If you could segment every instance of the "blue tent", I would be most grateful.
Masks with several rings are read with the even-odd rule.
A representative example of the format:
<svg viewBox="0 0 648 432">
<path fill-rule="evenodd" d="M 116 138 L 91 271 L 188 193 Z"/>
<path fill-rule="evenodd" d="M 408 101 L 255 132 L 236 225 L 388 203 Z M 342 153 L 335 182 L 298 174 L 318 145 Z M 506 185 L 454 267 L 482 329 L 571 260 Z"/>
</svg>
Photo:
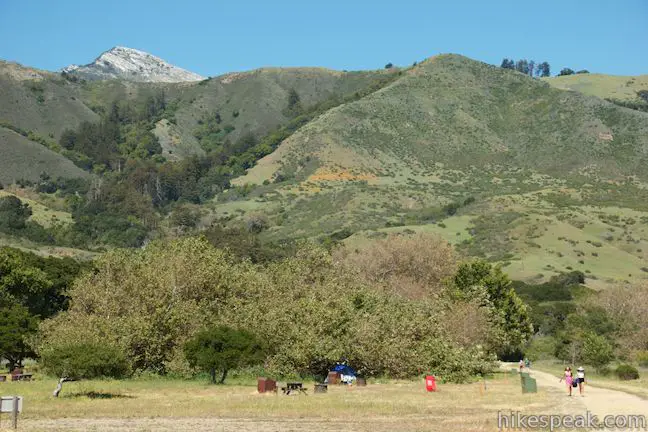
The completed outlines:
<svg viewBox="0 0 648 432">
<path fill-rule="evenodd" d="M 342 375 L 344 375 L 356 377 L 357 374 L 355 370 L 349 366 L 344 364 L 337 363 L 332 369 L 333 372 L 338 372 Z"/>
</svg>

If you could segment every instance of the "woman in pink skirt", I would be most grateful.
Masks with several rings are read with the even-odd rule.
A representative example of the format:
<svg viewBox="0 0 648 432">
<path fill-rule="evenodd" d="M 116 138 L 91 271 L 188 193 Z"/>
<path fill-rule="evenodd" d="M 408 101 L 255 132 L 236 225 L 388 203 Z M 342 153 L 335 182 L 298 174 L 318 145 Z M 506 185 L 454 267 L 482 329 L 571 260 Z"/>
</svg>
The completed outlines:
<svg viewBox="0 0 648 432">
<path fill-rule="evenodd" d="M 573 378 L 571 369 L 569 366 L 565 368 L 564 375 L 560 380 L 561 383 L 563 379 L 564 379 L 566 383 L 568 392 L 568 396 L 572 396 L 572 390 Z"/>
</svg>

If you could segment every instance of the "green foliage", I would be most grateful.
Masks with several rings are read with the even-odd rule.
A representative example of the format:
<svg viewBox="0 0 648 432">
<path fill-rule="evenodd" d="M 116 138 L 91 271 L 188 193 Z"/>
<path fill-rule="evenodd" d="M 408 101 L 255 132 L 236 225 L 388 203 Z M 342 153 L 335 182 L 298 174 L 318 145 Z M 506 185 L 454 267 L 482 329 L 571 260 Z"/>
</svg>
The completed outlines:
<svg viewBox="0 0 648 432">
<path fill-rule="evenodd" d="M 32 350 L 26 344 L 26 339 L 33 335 L 40 319 L 50 317 L 67 308 L 67 299 L 66 292 L 71 282 L 81 271 L 82 266 L 70 258 L 59 259 L 51 257 L 45 258 L 15 249 L 5 247 L 0 249 L 0 357 L 6 358 L 12 366 L 20 364 L 24 358 L 34 356 Z"/>
<path fill-rule="evenodd" d="M 17 366 L 21 366 L 24 358 L 33 356 L 32 351 L 26 342 L 27 338 L 34 335 L 37 329 L 37 318 L 30 314 L 27 308 L 19 304 L 13 302 L 4 297 L 0 297 L 0 359 L 5 358 L 8 363 L 8 369 L 11 370 Z M 0 296 L 4 293 L 0 292 Z"/>
<path fill-rule="evenodd" d="M 550 336 L 534 336 L 524 351 L 526 356 L 532 361 L 545 360 L 549 360 L 554 358 L 555 344 L 556 344 L 554 338 Z"/>
<path fill-rule="evenodd" d="M 505 58 L 502 61 L 501 66 L 499 67 L 506 69 L 515 69 L 515 61 L 511 59 Z"/>
<path fill-rule="evenodd" d="M 284 115 L 291 117 L 295 117 L 303 113 L 303 108 L 301 104 L 301 99 L 299 95 L 295 89 L 291 88 L 288 94 L 288 98 L 287 105 L 284 111 Z"/>
<path fill-rule="evenodd" d="M 607 101 L 623 107 L 633 109 L 639 111 L 648 112 L 648 102 L 642 99 L 632 100 L 622 100 L 614 98 L 606 98 L 605 100 Z"/>
<path fill-rule="evenodd" d="M 266 370 L 281 376 L 300 374 L 319 374 L 343 355 L 365 375 L 415 376 L 430 370 L 449 380 L 466 380 L 470 375 L 489 370 L 492 358 L 485 347 L 476 344 L 458 345 L 444 323 L 456 318 L 453 309 L 431 300 L 412 301 L 365 286 L 352 272 L 337 265 L 327 251 L 311 244 L 302 244 L 294 257 L 260 266 L 234 260 L 227 254 L 214 248 L 204 239 L 188 238 L 172 242 L 155 242 L 140 250 L 116 250 L 107 253 L 96 262 L 96 272 L 83 275 L 71 291 L 71 308 L 42 324 L 37 346 L 39 353 L 53 351 L 72 340 L 102 342 L 122 349 L 132 371 L 179 372 L 188 370 L 184 347 L 187 341 L 206 327 L 225 325 L 231 328 L 244 328 L 251 332 L 269 348 L 264 357 Z"/>
<path fill-rule="evenodd" d="M 284 259 L 294 255 L 296 246 L 293 241 L 270 242 L 261 240 L 258 236 L 252 233 L 247 229 L 242 227 L 230 227 L 226 228 L 216 224 L 205 230 L 202 234 L 207 241 L 217 248 L 227 250 L 231 255 L 239 260 L 249 260 L 253 263 L 258 264 L 267 263 Z"/>
<path fill-rule="evenodd" d="M 186 228 L 194 228 L 200 219 L 200 213 L 198 209 L 187 205 L 178 205 L 172 212 L 170 216 L 170 223 L 174 226 Z"/>
<path fill-rule="evenodd" d="M 219 383 L 224 383 L 229 370 L 239 368 L 256 365 L 262 363 L 265 357 L 264 349 L 253 334 L 244 330 L 238 330 L 221 325 L 199 332 L 185 344 L 184 351 L 190 365 L 210 373 L 212 383 L 216 383 L 216 371 L 221 371 L 222 375 Z"/>
<path fill-rule="evenodd" d="M 27 219 L 33 214 L 28 204 L 24 203 L 18 198 L 12 195 L 0 197 L 0 231 L 9 233 L 14 230 L 25 229 Z"/>
<path fill-rule="evenodd" d="M 621 364 L 615 369 L 615 373 L 618 378 L 625 381 L 630 380 L 636 380 L 640 378 L 639 372 L 634 366 L 626 364 Z"/>
<path fill-rule="evenodd" d="M 571 75 L 575 74 L 575 73 L 572 69 L 568 68 L 564 68 L 559 72 L 558 76 L 562 76 Z"/>
<path fill-rule="evenodd" d="M 647 103 L 648 103 L 648 90 L 644 90 L 646 89 L 637 91 L 637 96 L 642 100 Z"/>
<path fill-rule="evenodd" d="M 31 208 L 28 204 L 24 203 L 18 198 L 12 195 L 0 197 L 0 232 L 12 235 L 24 237 L 36 242 L 51 244 L 53 240 L 52 234 L 42 226 L 34 222 L 28 220 L 32 214 Z"/>
<path fill-rule="evenodd" d="M 475 261 L 461 264 L 453 278 L 453 286 L 459 296 L 470 298 L 477 298 L 481 300 L 483 306 L 489 309 L 491 323 L 500 330 L 497 340 L 493 341 L 493 347 L 502 357 L 521 349 L 533 334 L 533 328 L 526 305 L 522 301 L 511 286 L 511 282 L 499 267 L 494 267 L 490 264 L 482 260 Z"/>
<path fill-rule="evenodd" d="M 542 77 L 549 77 L 550 75 L 550 67 L 549 63 L 545 61 L 545 62 L 540 63 L 537 67 L 537 74 Z"/>
<path fill-rule="evenodd" d="M 605 337 L 595 333 L 591 332 L 586 334 L 583 340 L 582 355 L 582 360 L 596 368 L 601 368 L 605 366 L 614 359 L 614 354 L 612 346 Z"/>
<path fill-rule="evenodd" d="M 59 377 L 64 377 L 72 380 L 89 379 L 105 377 L 116 378 L 121 378 L 128 374 L 128 364 L 124 355 L 119 349 L 104 343 L 90 343 L 74 341 L 58 346 L 49 348 L 41 352 L 41 361 L 43 366 L 49 374 Z"/>
</svg>

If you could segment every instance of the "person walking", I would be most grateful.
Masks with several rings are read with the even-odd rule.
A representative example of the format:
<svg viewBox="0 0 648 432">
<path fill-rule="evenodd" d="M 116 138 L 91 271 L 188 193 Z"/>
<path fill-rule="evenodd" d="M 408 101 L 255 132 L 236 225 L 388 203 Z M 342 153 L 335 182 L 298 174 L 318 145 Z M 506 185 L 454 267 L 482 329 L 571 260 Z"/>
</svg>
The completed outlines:
<svg viewBox="0 0 648 432">
<path fill-rule="evenodd" d="M 585 371 L 583 367 L 582 366 L 577 369 L 577 373 L 576 378 L 578 383 L 579 393 L 583 398 L 584 396 L 584 391 L 585 375 Z"/>
<path fill-rule="evenodd" d="M 572 396 L 572 386 L 574 382 L 573 379 L 571 368 L 569 366 L 565 368 L 563 377 L 562 376 L 559 382 L 563 382 L 563 378 L 565 380 L 567 386 L 568 396 Z"/>
</svg>

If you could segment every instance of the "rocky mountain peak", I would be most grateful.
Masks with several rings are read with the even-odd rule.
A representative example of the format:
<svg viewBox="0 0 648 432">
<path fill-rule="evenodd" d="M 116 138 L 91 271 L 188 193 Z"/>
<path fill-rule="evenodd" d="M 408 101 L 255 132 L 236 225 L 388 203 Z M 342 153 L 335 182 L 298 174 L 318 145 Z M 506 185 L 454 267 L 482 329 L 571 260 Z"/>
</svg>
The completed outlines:
<svg viewBox="0 0 648 432">
<path fill-rule="evenodd" d="M 75 75 L 88 80 L 119 79 L 142 82 L 174 82 L 197 81 L 203 80 L 204 77 L 168 63 L 162 59 L 146 52 L 126 47 L 116 46 L 97 57 L 94 62 L 83 66 L 73 65 L 63 68 L 63 72 Z"/>
</svg>

